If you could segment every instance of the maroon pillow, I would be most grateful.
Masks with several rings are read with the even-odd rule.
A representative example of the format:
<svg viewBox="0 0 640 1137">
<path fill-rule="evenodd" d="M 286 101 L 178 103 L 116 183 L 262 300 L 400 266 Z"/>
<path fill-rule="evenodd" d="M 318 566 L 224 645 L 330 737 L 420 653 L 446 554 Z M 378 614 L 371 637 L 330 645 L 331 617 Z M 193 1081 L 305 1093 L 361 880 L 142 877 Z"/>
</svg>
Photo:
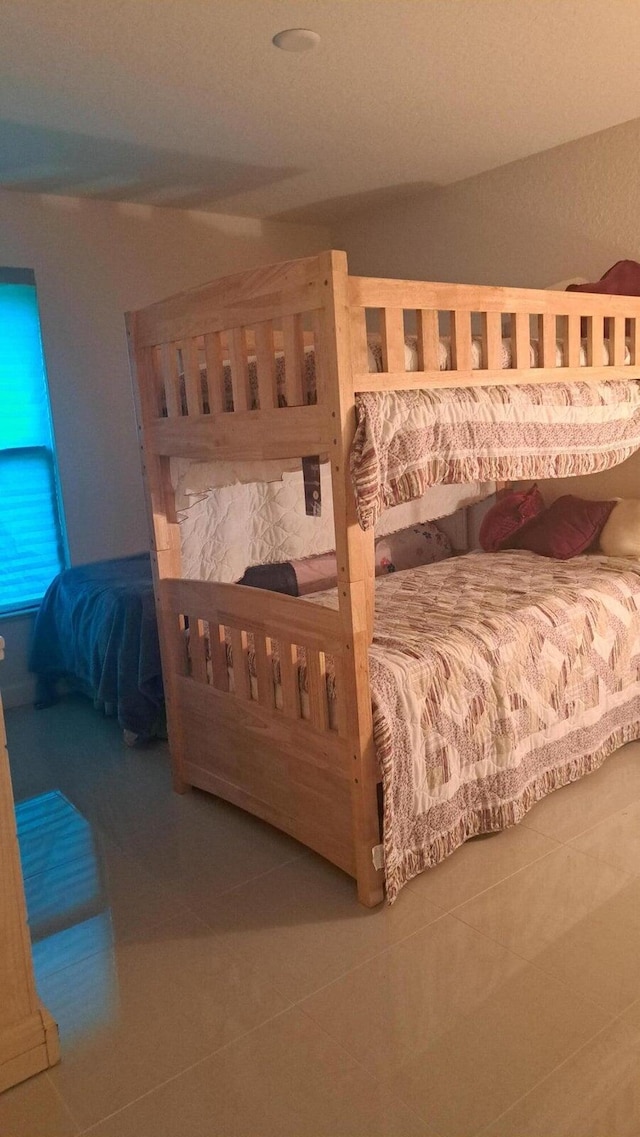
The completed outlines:
<svg viewBox="0 0 640 1137">
<path fill-rule="evenodd" d="M 538 516 L 545 508 L 543 499 L 536 485 L 525 491 L 512 491 L 499 498 L 483 518 L 479 535 L 480 544 L 484 551 L 492 552 L 511 547 L 518 533 Z"/>
<path fill-rule="evenodd" d="M 542 556 L 563 560 L 579 555 L 589 549 L 597 540 L 616 502 L 581 499 L 573 495 L 564 495 L 557 500 L 528 526 L 517 535 L 515 547 L 528 550 Z"/>
</svg>

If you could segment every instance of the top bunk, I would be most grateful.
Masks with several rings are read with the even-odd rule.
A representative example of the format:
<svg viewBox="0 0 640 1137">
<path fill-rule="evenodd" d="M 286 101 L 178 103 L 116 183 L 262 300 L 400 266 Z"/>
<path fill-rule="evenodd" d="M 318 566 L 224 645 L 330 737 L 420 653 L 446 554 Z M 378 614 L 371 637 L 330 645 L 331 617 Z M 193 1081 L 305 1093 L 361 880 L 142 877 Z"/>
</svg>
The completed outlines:
<svg viewBox="0 0 640 1137">
<path fill-rule="evenodd" d="M 475 286 L 349 276 L 345 253 L 331 252 L 249 271 L 186 292 L 128 315 L 127 322 L 145 450 L 157 456 L 236 462 L 349 454 L 360 525 L 369 529 L 385 507 L 420 496 L 430 484 L 588 474 L 622 461 L 640 446 L 640 298 L 586 293 Z"/>
</svg>

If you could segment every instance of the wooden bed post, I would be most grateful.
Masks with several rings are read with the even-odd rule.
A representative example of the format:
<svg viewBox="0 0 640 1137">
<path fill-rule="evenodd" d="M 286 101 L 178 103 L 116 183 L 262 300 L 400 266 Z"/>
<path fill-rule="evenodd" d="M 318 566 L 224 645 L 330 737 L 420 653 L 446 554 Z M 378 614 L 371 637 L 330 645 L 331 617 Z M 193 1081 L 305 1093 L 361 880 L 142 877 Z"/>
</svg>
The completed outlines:
<svg viewBox="0 0 640 1137">
<path fill-rule="evenodd" d="M 383 873 L 374 866 L 373 849 L 381 842 L 377 790 L 379 773 L 373 735 L 368 653 L 373 634 L 374 568 L 373 530 L 364 533 L 357 520 L 355 498 L 349 468 L 349 455 L 356 424 L 350 343 L 350 313 L 348 301 L 348 273 L 346 253 L 331 251 L 320 258 L 327 295 L 324 310 L 323 342 L 326 354 L 323 366 L 325 390 L 322 394 L 337 424 L 330 455 L 336 543 L 339 609 L 349 649 L 345 666 L 345 684 L 349 710 L 347 731 L 352 757 L 352 818 L 358 897 L 365 906 L 373 907 L 383 900 Z"/>
<path fill-rule="evenodd" d="M 131 374 L 132 378 L 150 542 L 151 560 L 163 675 L 167 729 L 170 745 L 173 787 L 176 792 L 184 794 L 190 787 L 180 773 L 185 759 L 184 735 L 173 693 L 173 686 L 176 668 L 172 653 L 176 638 L 169 624 L 173 617 L 163 606 L 158 582 L 166 577 L 181 577 L 181 556 L 180 531 L 175 510 L 175 496 L 171 487 L 169 459 L 157 455 L 145 446 L 144 423 L 152 421 L 157 412 L 156 399 L 157 386 L 154 371 L 153 348 L 139 346 L 136 341 L 136 313 L 127 313 L 125 317 Z"/>
</svg>

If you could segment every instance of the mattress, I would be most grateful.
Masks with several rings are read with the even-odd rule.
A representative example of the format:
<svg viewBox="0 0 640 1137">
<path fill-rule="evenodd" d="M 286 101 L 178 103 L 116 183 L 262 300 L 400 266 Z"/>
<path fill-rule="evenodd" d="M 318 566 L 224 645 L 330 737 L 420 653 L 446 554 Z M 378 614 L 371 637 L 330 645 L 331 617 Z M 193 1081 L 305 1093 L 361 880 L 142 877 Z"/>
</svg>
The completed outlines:
<svg viewBox="0 0 640 1137">
<path fill-rule="evenodd" d="M 304 362 L 302 385 L 305 403 L 312 404 L 316 402 L 315 349 L 307 346 L 304 352 Z M 384 371 L 383 356 L 380 338 L 376 333 L 367 336 L 368 370 L 373 373 Z M 279 406 L 286 406 L 285 373 L 285 357 L 281 351 L 275 354 L 276 370 L 276 384 Z M 418 346 L 417 337 L 408 335 L 405 339 L 405 371 L 419 371 Z M 439 367 L 441 371 L 451 370 L 453 366 L 452 347 L 450 337 L 442 335 L 439 340 Z M 258 388 L 257 369 L 255 356 L 248 356 L 249 387 L 251 395 L 250 405 L 253 410 L 258 407 Z M 227 412 L 233 409 L 233 402 L 231 368 L 229 361 L 223 363 L 224 408 Z M 482 338 L 474 336 L 471 341 L 471 369 L 481 369 L 484 365 L 484 348 Z M 504 369 L 511 369 L 513 362 L 511 337 L 504 337 L 502 341 L 500 366 Z M 201 361 L 200 370 L 204 414 L 209 412 L 209 395 L 206 365 Z M 539 341 L 533 337 L 530 342 L 530 366 L 534 368 L 540 365 Z M 565 366 L 565 345 L 563 340 L 557 340 L 555 365 L 559 368 Z M 182 415 L 187 414 L 187 405 L 184 375 L 180 374 L 180 408 Z M 608 366 L 610 362 L 609 340 L 604 340 L 602 347 L 602 366 Z M 580 366 L 587 366 L 587 341 L 582 339 L 580 349 Z M 628 343 L 625 347 L 625 366 L 630 364 L 631 356 Z M 162 401 L 160 409 L 163 415 L 167 414 L 166 401 Z"/>
<path fill-rule="evenodd" d="M 419 371 L 417 337 L 407 336 L 405 340 L 405 371 Z M 442 336 L 439 341 L 439 370 L 444 371 L 453 369 L 452 345 L 450 337 Z M 382 352 L 378 337 L 371 336 L 369 340 L 369 370 L 383 371 Z M 484 357 L 484 348 L 482 338 L 473 336 L 471 343 L 471 369 L 479 369 L 485 366 Z M 512 341 L 510 337 L 502 338 L 500 366 L 503 370 L 513 367 Z M 539 341 L 533 337 L 530 342 L 530 353 L 529 366 L 533 368 L 540 366 L 540 358 Z M 559 368 L 565 366 L 565 344 L 563 340 L 556 340 L 555 366 Z M 603 340 L 601 365 L 608 366 L 610 362 L 609 341 Z M 580 366 L 587 366 L 587 341 L 582 339 L 580 349 Z M 625 365 L 629 365 L 631 359 L 629 346 L 625 344 Z"/>
<path fill-rule="evenodd" d="M 376 584 L 376 614 L 370 666 L 375 741 L 384 784 L 384 842 L 387 897 L 391 902 L 407 879 L 442 860 L 472 835 L 502 829 L 521 820 L 532 805 L 546 794 L 597 768 L 611 751 L 640 736 L 640 562 L 588 554 L 562 563 L 521 551 L 492 554 L 475 553 L 380 578 Z M 333 608 L 338 600 L 333 591 L 309 598 Z"/>
</svg>

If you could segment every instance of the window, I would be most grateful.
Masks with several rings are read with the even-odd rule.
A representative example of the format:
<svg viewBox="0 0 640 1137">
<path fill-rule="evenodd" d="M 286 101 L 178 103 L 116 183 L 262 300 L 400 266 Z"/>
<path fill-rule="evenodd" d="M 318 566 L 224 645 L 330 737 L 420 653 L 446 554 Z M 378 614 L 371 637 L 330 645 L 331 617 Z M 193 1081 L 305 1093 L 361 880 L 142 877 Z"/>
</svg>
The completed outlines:
<svg viewBox="0 0 640 1137">
<path fill-rule="evenodd" d="M 65 542 L 59 496 L 56 463 L 34 275 L 30 270 L 0 268 L 0 615 L 36 607 L 53 578 L 66 563 Z"/>
</svg>

